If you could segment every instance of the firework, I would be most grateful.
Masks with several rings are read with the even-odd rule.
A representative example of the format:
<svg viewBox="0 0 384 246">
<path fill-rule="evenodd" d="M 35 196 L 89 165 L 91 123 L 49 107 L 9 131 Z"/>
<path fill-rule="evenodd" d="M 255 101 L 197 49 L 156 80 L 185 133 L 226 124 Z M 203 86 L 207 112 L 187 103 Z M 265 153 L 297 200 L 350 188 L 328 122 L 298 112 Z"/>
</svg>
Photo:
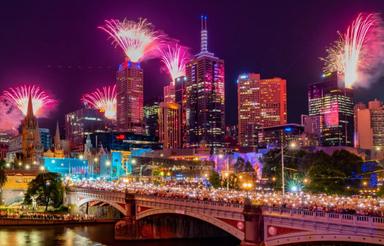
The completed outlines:
<svg viewBox="0 0 384 246">
<path fill-rule="evenodd" d="M 185 47 L 175 44 L 173 45 L 168 45 L 164 48 L 160 48 L 161 56 L 161 60 L 162 62 L 165 66 L 167 71 L 171 77 L 173 82 L 174 82 L 176 78 L 180 77 L 185 75 L 185 67 L 186 63 L 188 60 L 189 56 L 188 49 Z"/>
<path fill-rule="evenodd" d="M 359 14 L 358 16 L 348 28 L 345 34 L 339 34 L 339 39 L 332 44 L 327 50 L 327 56 L 321 59 L 324 61 L 324 72 L 327 73 L 337 72 L 343 75 L 346 86 L 351 87 L 356 83 L 360 82 L 361 78 L 360 73 L 371 70 L 377 63 L 378 59 L 370 57 L 370 55 L 376 52 L 378 48 L 382 48 L 382 42 L 377 40 L 382 39 L 381 30 L 381 21 L 379 15 L 371 13 L 367 15 Z"/>
<path fill-rule="evenodd" d="M 89 105 L 94 108 L 100 110 L 98 111 L 103 112 L 106 118 L 114 120 L 116 119 L 116 105 L 117 101 L 116 96 L 117 98 L 116 89 L 116 85 L 112 86 L 103 87 L 91 93 L 85 94 L 81 99 L 81 100 L 84 104 Z"/>
<path fill-rule="evenodd" d="M 145 19 L 139 19 L 138 22 L 124 19 L 123 21 L 113 19 L 111 20 L 106 20 L 104 26 L 100 26 L 99 28 L 106 32 L 110 37 L 113 41 L 112 43 L 115 47 L 119 46 L 124 52 L 126 56 L 130 61 L 135 62 L 139 62 L 148 58 L 157 53 L 158 47 L 161 43 L 164 35 L 157 31 L 155 31 L 153 25 Z"/>
<path fill-rule="evenodd" d="M 32 100 L 33 110 L 34 115 L 39 118 L 43 117 L 47 117 L 49 112 L 57 105 L 57 101 L 45 91 L 39 87 L 34 85 L 26 85 L 22 86 L 16 87 L 4 91 L 2 97 L 20 110 L 24 116 L 27 114 L 29 96 Z"/>
<path fill-rule="evenodd" d="M 4 99 L 0 100 L 0 131 L 9 133 L 13 135 L 18 133 L 17 129 L 23 117 L 21 111 L 16 108 L 11 104 Z"/>
</svg>

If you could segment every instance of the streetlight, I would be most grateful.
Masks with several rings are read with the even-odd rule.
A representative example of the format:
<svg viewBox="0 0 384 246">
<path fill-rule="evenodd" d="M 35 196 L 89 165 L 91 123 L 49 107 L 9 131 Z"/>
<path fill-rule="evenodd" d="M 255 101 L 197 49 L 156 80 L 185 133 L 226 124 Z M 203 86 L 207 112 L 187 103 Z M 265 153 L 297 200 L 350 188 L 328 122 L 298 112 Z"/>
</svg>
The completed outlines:
<svg viewBox="0 0 384 246">
<path fill-rule="evenodd" d="M 84 158 L 85 157 L 81 154 L 79 157 L 80 160 L 83 160 Z"/>
<path fill-rule="evenodd" d="M 30 169 L 30 165 L 28 164 L 26 164 L 25 169 L 28 170 Z"/>
<path fill-rule="evenodd" d="M 248 191 L 252 189 L 253 186 L 251 182 L 246 182 L 242 184 L 244 190 L 246 190 L 246 196 L 248 200 L 249 198 Z"/>
<path fill-rule="evenodd" d="M 44 171 L 45 169 L 45 167 L 43 166 L 41 166 L 39 167 L 40 171 Z"/>
<path fill-rule="evenodd" d="M 6 167 L 9 168 L 10 168 L 11 164 L 10 163 L 6 163 Z"/>
</svg>

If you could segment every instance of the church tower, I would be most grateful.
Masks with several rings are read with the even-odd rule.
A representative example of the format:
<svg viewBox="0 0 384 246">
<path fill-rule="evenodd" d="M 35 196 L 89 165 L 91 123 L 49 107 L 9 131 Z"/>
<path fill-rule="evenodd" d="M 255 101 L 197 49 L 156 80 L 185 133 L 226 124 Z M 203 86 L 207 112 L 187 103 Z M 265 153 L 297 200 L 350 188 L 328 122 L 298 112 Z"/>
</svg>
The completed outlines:
<svg viewBox="0 0 384 246">
<path fill-rule="evenodd" d="M 57 122 L 56 126 L 56 130 L 54 138 L 54 154 L 56 158 L 64 158 L 64 151 L 62 147 L 61 139 L 60 134 L 59 123 Z"/>
<path fill-rule="evenodd" d="M 31 96 L 29 96 L 28 103 L 28 108 L 27 113 L 22 123 L 22 145 L 23 163 L 26 164 L 34 165 L 38 164 L 42 155 L 43 149 L 41 142 L 39 128 L 37 119 L 34 115 L 33 109 L 32 100 Z"/>
</svg>

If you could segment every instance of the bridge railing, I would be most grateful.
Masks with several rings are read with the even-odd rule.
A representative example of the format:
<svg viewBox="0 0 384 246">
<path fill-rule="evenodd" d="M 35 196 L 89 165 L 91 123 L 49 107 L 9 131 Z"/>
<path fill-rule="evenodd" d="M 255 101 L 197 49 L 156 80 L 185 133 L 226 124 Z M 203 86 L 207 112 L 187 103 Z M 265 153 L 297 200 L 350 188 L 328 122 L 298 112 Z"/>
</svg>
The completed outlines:
<svg viewBox="0 0 384 246">
<path fill-rule="evenodd" d="M 331 223 L 338 224 L 353 225 L 366 227 L 373 228 L 384 228 L 384 217 L 376 217 L 370 216 L 349 214 L 337 213 L 330 213 L 322 211 L 314 211 L 302 209 L 293 209 L 274 207 L 263 207 L 263 214 L 268 216 L 279 217 L 284 217 L 288 218 L 304 220 L 313 221 L 318 221 Z"/>
</svg>

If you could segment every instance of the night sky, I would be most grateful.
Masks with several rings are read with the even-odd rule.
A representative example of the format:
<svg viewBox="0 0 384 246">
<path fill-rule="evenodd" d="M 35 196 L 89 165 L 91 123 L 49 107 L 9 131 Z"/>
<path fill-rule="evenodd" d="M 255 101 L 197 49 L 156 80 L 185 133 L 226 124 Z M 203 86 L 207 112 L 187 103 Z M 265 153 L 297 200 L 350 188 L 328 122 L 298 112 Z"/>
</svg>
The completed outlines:
<svg viewBox="0 0 384 246">
<path fill-rule="evenodd" d="M 226 124 L 233 124 L 237 123 L 236 77 L 243 72 L 259 72 L 263 78 L 279 76 L 287 79 L 288 97 L 288 122 L 300 122 L 300 114 L 307 113 L 307 100 L 306 89 L 308 84 L 320 80 L 322 63 L 318 58 L 325 55 L 325 47 L 337 38 L 337 30 L 344 31 L 358 13 L 384 10 L 384 1 L 267 1 L 227 1 L 222 0 L 212 1 L 146 1 L 142 0 L 130 1 L 83 1 L 2 1 L 0 5 L 0 90 L 27 83 L 38 84 L 56 96 L 60 103 L 49 119 L 40 120 L 40 126 L 53 128 L 56 120 L 64 123 L 64 114 L 80 108 L 80 96 L 101 86 L 114 84 L 116 68 L 124 59 L 122 50 L 112 47 L 105 33 L 96 28 L 106 19 L 115 18 L 137 19 L 142 16 L 150 20 L 155 26 L 191 49 L 192 54 L 198 53 L 200 42 L 200 15 L 204 14 L 208 15 L 209 44 L 207 49 L 225 61 L 226 91 Z M 144 96 L 146 101 L 161 95 L 163 86 L 169 82 L 168 75 L 161 71 L 161 66 L 158 60 L 150 60 L 143 63 L 145 81 Z M 364 101 L 375 98 L 384 99 L 384 79 L 367 89 L 356 90 L 356 99 Z"/>
</svg>

